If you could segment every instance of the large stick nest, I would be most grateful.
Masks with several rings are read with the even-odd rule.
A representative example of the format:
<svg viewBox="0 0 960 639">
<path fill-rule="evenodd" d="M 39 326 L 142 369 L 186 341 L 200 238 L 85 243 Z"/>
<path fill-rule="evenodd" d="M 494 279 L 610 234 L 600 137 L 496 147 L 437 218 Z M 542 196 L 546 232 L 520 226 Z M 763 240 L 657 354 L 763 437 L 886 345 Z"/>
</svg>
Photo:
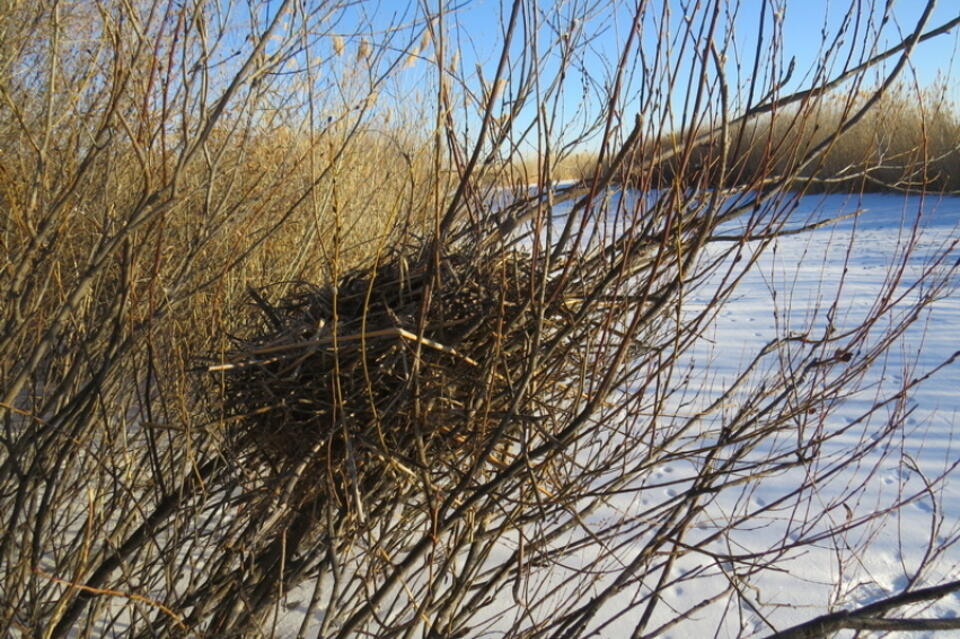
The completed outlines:
<svg viewBox="0 0 960 639">
<path fill-rule="evenodd" d="M 568 402 L 569 382 L 582 363 L 567 349 L 554 349 L 555 357 L 538 360 L 536 377 L 550 374 L 549 394 L 520 391 L 517 385 L 531 363 L 530 355 L 557 326 L 533 309 L 538 283 L 528 254 L 508 249 L 480 261 L 460 251 L 439 258 L 426 251 L 396 251 L 373 268 L 350 272 L 329 286 L 297 285 L 280 300 L 271 300 L 271 287 L 250 292 L 258 316 L 223 362 L 208 369 L 223 376 L 228 441 L 236 456 L 267 471 L 281 482 L 295 474 L 312 478 L 298 489 L 297 503 L 335 498 L 342 506 L 386 487 L 394 494 L 426 473 L 435 481 L 458 481 L 469 468 L 502 468 L 511 462 L 518 427 L 548 428 Z M 569 307 L 560 299 L 554 311 L 569 316 Z"/>
</svg>

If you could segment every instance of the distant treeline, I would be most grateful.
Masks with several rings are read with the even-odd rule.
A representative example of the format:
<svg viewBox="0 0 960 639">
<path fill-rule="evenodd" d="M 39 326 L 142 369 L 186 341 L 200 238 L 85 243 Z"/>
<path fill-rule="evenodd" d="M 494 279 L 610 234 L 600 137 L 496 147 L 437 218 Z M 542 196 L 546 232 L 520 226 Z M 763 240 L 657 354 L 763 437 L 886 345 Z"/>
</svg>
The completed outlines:
<svg viewBox="0 0 960 639">
<path fill-rule="evenodd" d="M 689 131 L 649 138 L 641 144 L 642 151 L 613 172 L 613 182 L 643 188 L 662 188 L 674 185 L 708 188 L 779 184 L 784 188 L 814 192 L 845 192 L 920 191 L 960 193 L 960 117 L 955 106 L 943 98 L 942 91 L 928 90 L 918 100 L 916 92 L 896 90 L 839 136 L 834 133 L 855 117 L 861 105 L 856 97 L 828 100 L 808 109 L 802 106 L 758 117 L 728 126 L 728 147 L 724 156 L 720 135 Z M 588 179 L 596 170 L 596 157 L 580 152 L 557 164 L 557 179 Z"/>
</svg>

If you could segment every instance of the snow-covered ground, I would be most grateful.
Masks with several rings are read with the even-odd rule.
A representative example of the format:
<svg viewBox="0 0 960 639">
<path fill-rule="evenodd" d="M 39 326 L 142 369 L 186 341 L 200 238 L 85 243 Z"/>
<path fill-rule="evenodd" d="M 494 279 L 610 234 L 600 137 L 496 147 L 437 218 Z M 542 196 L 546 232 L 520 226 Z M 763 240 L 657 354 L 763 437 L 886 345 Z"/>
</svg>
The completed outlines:
<svg viewBox="0 0 960 639">
<path fill-rule="evenodd" d="M 861 391 L 832 408 L 824 427 L 847 431 L 826 443 L 820 468 L 843 460 L 870 443 L 871 434 L 896 417 L 904 423 L 889 444 L 877 447 L 855 464 L 815 487 L 812 496 L 803 502 L 810 511 L 795 513 L 795 502 L 786 499 L 784 508 L 769 508 L 750 526 L 732 536 L 745 549 L 765 550 L 782 537 L 794 542 L 813 537 L 818 529 L 841 526 L 906 501 L 905 505 L 850 531 L 784 554 L 773 571 L 765 571 L 744 580 L 743 603 L 725 613 L 718 603 L 697 613 L 697 622 L 678 627 L 675 636 L 710 636 L 763 635 L 826 613 L 826 608 L 867 603 L 899 592 L 916 580 L 917 587 L 960 578 L 960 548 L 949 547 L 938 557 L 927 556 L 960 535 L 960 472 L 952 468 L 960 459 L 960 442 L 954 440 L 954 430 L 960 423 L 960 362 L 948 364 L 904 397 L 865 417 L 878 398 L 894 396 L 904 381 L 920 378 L 950 359 L 960 348 L 960 294 L 948 287 L 865 376 Z M 831 196 L 805 196 L 793 214 L 799 223 L 865 209 L 859 217 L 808 232 L 778 239 L 746 276 L 692 356 L 711 364 L 698 370 L 710 373 L 702 383 L 718 391 L 728 385 L 763 345 L 777 336 L 824 329 L 830 304 L 839 300 L 832 319 L 837 331 L 853 326 L 875 306 L 889 277 L 903 273 L 894 291 L 903 295 L 905 304 L 930 291 L 911 288 L 933 259 L 958 237 L 960 199 L 926 199 L 893 195 Z M 805 481 L 803 467 L 764 478 L 743 495 L 759 510 L 776 503 Z M 690 581 L 671 595 L 690 604 L 709 597 L 711 580 Z M 960 597 L 954 595 L 930 605 L 922 616 L 954 617 L 960 614 Z M 706 569 L 708 562 L 689 559 L 682 570 Z M 807 529 L 798 522 L 822 516 L 822 523 Z M 919 210 L 923 212 L 916 236 L 911 226 Z M 739 505 L 720 503 L 717 508 L 732 511 Z M 947 265 L 953 266 L 959 255 L 954 249 Z M 661 621 L 668 622 L 669 610 L 660 609 Z M 903 252 L 910 241 L 915 242 L 909 256 Z"/>
</svg>

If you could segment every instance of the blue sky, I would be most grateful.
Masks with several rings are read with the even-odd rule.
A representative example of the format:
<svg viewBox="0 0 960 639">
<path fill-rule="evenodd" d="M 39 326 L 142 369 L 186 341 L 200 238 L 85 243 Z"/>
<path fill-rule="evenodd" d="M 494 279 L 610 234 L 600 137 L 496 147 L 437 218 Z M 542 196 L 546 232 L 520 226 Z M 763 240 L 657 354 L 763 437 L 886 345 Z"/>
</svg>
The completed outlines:
<svg viewBox="0 0 960 639">
<path fill-rule="evenodd" d="M 797 56 L 800 69 L 811 64 L 823 28 L 833 33 L 838 29 L 843 15 L 852 3 L 848 0 L 743 0 L 727 4 L 739 5 L 737 23 L 738 35 L 746 47 L 752 45 L 751 37 L 756 30 L 756 22 L 763 4 L 767 4 L 768 18 L 779 6 L 783 11 L 785 46 L 789 53 Z M 455 15 L 471 46 L 465 54 L 477 56 L 489 64 L 499 40 L 501 22 L 510 8 L 497 0 L 473 0 L 461 4 Z M 925 43 L 915 54 L 914 65 L 920 77 L 925 83 L 933 81 L 938 71 L 957 74 L 957 38 L 954 34 L 939 37 Z M 915 26 L 925 3 L 919 0 L 897 0 L 891 3 L 891 19 L 884 27 L 884 41 L 891 45 Z M 597 22 L 609 21 L 609 27 L 601 35 L 599 45 L 615 50 L 625 37 L 634 3 L 630 2 L 615 2 L 612 10 L 604 7 L 597 12 Z M 960 15 L 960 0 L 940 1 L 929 21 L 929 25 L 937 25 Z M 539 7 L 546 15 L 554 5 L 569 13 L 576 13 L 591 3 L 573 1 L 560 3 L 542 2 Z M 865 12 L 881 15 L 885 3 L 881 0 L 866 0 L 855 4 L 862 4 Z M 696 3 L 670 0 L 675 21 L 683 14 L 683 6 Z M 657 13 L 664 2 L 648 2 L 648 12 Z M 389 2 L 370 10 L 389 12 Z"/>
<path fill-rule="evenodd" d="M 785 77 L 792 60 L 795 70 L 778 89 L 781 95 L 810 85 L 817 62 L 825 56 L 822 36 L 837 43 L 828 56 L 832 63 L 826 75 L 836 75 L 848 61 L 863 58 L 865 43 L 872 42 L 878 51 L 901 41 L 904 35 L 913 29 L 926 2 L 917 0 L 733 0 L 721 3 L 719 39 L 734 33 L 724 66 L 731 92 L 743 98 L 755 80 L 754 101 Z M 585 122 L 598 112 L 615 73 L 617 59 L 630 32 L 636 2 L 601 2 L 597 0 L 564 0 L 556 2 L 523 3 L 527 24 L 535 11 L 540 53 L 545 56 L 544 78 L 554 77 L 558 55 L 547 45 L 571 25 L 581 33 L 582 55 L 569 70 L 564 91 L 557 101 L 559 122 Z M 642 101 L 669 98 L 670 128 L 682 128 L 683 103 L 693 92 L 687 74 L 696 51 L 680 35 L 687 24 L 695 30 L 706 22 L 707 10 L 715 4 L 706 0 L 648 0 L 642 29 L 631 50 L 635 72 L 625 78 L 621 117 L 632 122 L 633 114 L 643 110 Z M 458 76 L 467 84 L 456 88 L 461 95 L 468 90 L 480 94 L 480 75 L 488 82 L 495 75 L 503 29 L 511 4 L 507 0 L 458 0 L 446 5 L 447 59 L 449 65 L 457 49 Z M 350 5 L 336 22 L 328 25 L 331 35 L 340 34 L 347 42 L 348 53 L 356 51 L 362 38 L 374 43 L 382 42 L 386 31 L 393 30 L 395 38 L 386 57 L 396 59 L 400 49 L 419 39 L 425 10 L 434 11 L 441 0 L 422 0 L 420 4 L 375 0 Z M 922 87 L 944 82 L 953 101 L 960 97 L 958 35 L 954 32 L 921 44 L 903 81 Z M 436 70 L 428 61 L 435 54 L 429 46 L 417 61 L 380 90 L 386 101 L 411 101 L 422 92 L 429 101 Z M 654 86 L 643 83 L 640 66 L 653 60 L 664 29 L 669 35 L 672 58 L 681 60 L 676 81 Z M 942 0 L 928 23 L 928 29 L 960 15 L 960 0 Z M 778 61 L 774 66 L 764 65 L 758 75 L 751 72 L 761 22 L 765 25 L 761 53 Z M 462 100 L 458 114 L 474 133 L 477 128 L 476 113 Z M 890 64 L 867 75 L 865 88 L 879 83 Z M 844 25 L 842 21 L 850 6 L 861 7 L 860 19 Z M 782 21 L 782 40 L 771 40 L 774 22 Z M 523 61 L 519 45 L 512 49 L 512 58 L 519 70 Z M 891 10 L 889 19 L 881 25 L 878 18 L 889 3 Z M 521 116 L 529 121 L 535 107 L 529 107 Z M 572 18 L 586 15 L 588 20 L 572 23 Z M 657 32 L 665 15 L 669 26 Z"/>
<path fill-rule="evenodd" d="M 765 36 L 762 48 L 764 56 L 775 51 L 781 66 L 772 72 L 783 78 L 792 59 L 795 64 L 792 80 L 780 88 L 782 94 L 809 85 L 817 60 L 825 55 L 821 44 L 824 32 L 828 41 L 836 41 L 828 74 L 837 74 L 849 59 L 857 60 L 864 55 L 864 43 L 874 43 L 876 52 L 898 43 L 915 27 L 925 3 L 918 0 L 901 0 L 891 3 L 889 20 L 879 23 L 886 4 L 883 0 L 775 0 L 744 0 L 725 4 L 720 23 L 733 26 L 735 44 L 729 47 L 730 57 L 727 62 L 728 80 L 733 91 L 745 91 L 753 77 L 749 72 L 756 47 L 759 21 L 764 7 Z M 629 32 L 635 4 L 626 2 L 601 5 L 590 13 L 595 3 L 584 0 L 571 0 L 563 3 L 540 3 L 541 19 L 563 25 L 569 24 L 569 17 L 587 12 L 592 16 L 583 29 L 596 35 L 586 48 L 585 63 L 587 74 L 600 83 L 612 76 L 614 64 Z M 447 19 L 456 24 L 460 48 L 460 62 L 465 73 L 473 75 L 478 65 L 487 80 L 494 75 L 503 28 L 511 5 L 493 0 L 475 0 L 466 3 Z M 956 78 L 960 69 L 957 32 L 923 42 L 913 56 L 910 68 L 902 78 L 905 83 L 926 86 L 945 81 L 954 100 L 958 97 Z M 652 58 L 659 42 L 656 27 L 662 15 L 664 2 L 649 2 L 642 35 L 633 48 Z M 699 4 L 694 1 L 669 0 L 669 31 L 674 34 L 683 29 L 685 10 Z M 928 22 L 927 30 L 960 15 L 960 0 L 941 1 Z M 571 94 L 562 100 L 569 117 L 575 117 L 577 104 L 582 96 L 577 78 L 570 78 Z M 691 91 L 683 81 L 671 87 L 674 113 Z M 867 76 L 865 87 L 879 83 L 892 62 Z M 783 41 L 771 42 L 772 23 L 782 19 Z M 859 18 L 844 25 L 843 19 L 851 5 L 863 8 Z M 644 88 L 635 76 L 627 89 L 639 95 Z M 705 21 L 705 7 L 713 3 L 702 2 L 700 12 L 691 12 L 697 20 Z M 551 34 L 549 29 L 543 29 L 540 35 L 545 43 Z M 623 111 L 640 110 L 627 102 Z M 681 40 L 672 43 L 675 52 L 680 50 Z M 603 95 L 602 88 L 597 87 L 596 99 Z M 689 49 L 678 57 L 690 56 Z"/>
<path fill-rule="evenodd" d="M 786 3 L 785 35 L 787 46 L 801 58 L 809 52 L 808 44 L 812 35 L 815 39 L 825 22 L 829 28 L 836 29 L 841 10 L 849 3 L 824 0 L 790 0 Z M 955 33 L 937 37 L 920 45 L 912 58 L 912 67 L 922 85 L 930 85 L 941 75 L 956 78 L 958 71 L 958 39 Z M 918 0 L 900 0 L 892 4 L 893 18 L 886 27 L 884 41 L 889 45 L 895 44 L 908 32 L 914 28 L 926 3 Z M 960 15 L 960 0 L 940 1 L 929 21 L 930 26 L 939 25 Z M 884 3 L 874 2 L 878 6 Z M 864 1 L 864 5 L 872 4 Z"/>
</svg>

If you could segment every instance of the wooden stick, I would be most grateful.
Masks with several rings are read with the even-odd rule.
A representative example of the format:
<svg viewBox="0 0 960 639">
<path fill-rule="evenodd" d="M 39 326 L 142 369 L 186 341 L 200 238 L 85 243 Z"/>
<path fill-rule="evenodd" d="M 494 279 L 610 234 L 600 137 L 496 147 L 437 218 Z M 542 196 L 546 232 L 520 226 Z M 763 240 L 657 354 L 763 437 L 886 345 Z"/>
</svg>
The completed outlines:
<svg viewBox="0 0 960 639">
<path fill-rule="evenodd" d="M 405 329 L 398 327 L 340 336 L 335 339 L 339 342 L 357 341 L 364 339 L 393 336 L 409 340 L 452 355 L 457 357 L 473 366 L 479 366 L 478 362 L 450 347 L 425 337 L 420 337 Z M 250 353 L 257 355 L 268 354 L 301 349 L 306 347 L 330 344 L 334 342 L 334 336 L 327 336 L 322 338 L 301 342 L 251 349 Z M 212 365 L 207 368 L 207 372 L 218 372 L 255 365 L 262 365 L 282 360 L 284 355 L 266 360 L 255 360 L 243 362 Z"/>
<path fill-rule="evenodd" d="M 51 575 L 45 572 L 38 567 L 34 567 L 34 572 L 43 577 L 53 582 L 65 585 L 71 588 L 97 595 L 104 595 L 114 597 L 120 597 L 144 603 L 157 608 L 162 612 L 172 618 L 177 625 L 184 630 L 190 632 L 191 630 L 183 621 L 182 617 L 177 614 L 169 608 L 157 601 L 139 594 L 101 588 L 95 588 L 74 582 Z"/>
</svg>

